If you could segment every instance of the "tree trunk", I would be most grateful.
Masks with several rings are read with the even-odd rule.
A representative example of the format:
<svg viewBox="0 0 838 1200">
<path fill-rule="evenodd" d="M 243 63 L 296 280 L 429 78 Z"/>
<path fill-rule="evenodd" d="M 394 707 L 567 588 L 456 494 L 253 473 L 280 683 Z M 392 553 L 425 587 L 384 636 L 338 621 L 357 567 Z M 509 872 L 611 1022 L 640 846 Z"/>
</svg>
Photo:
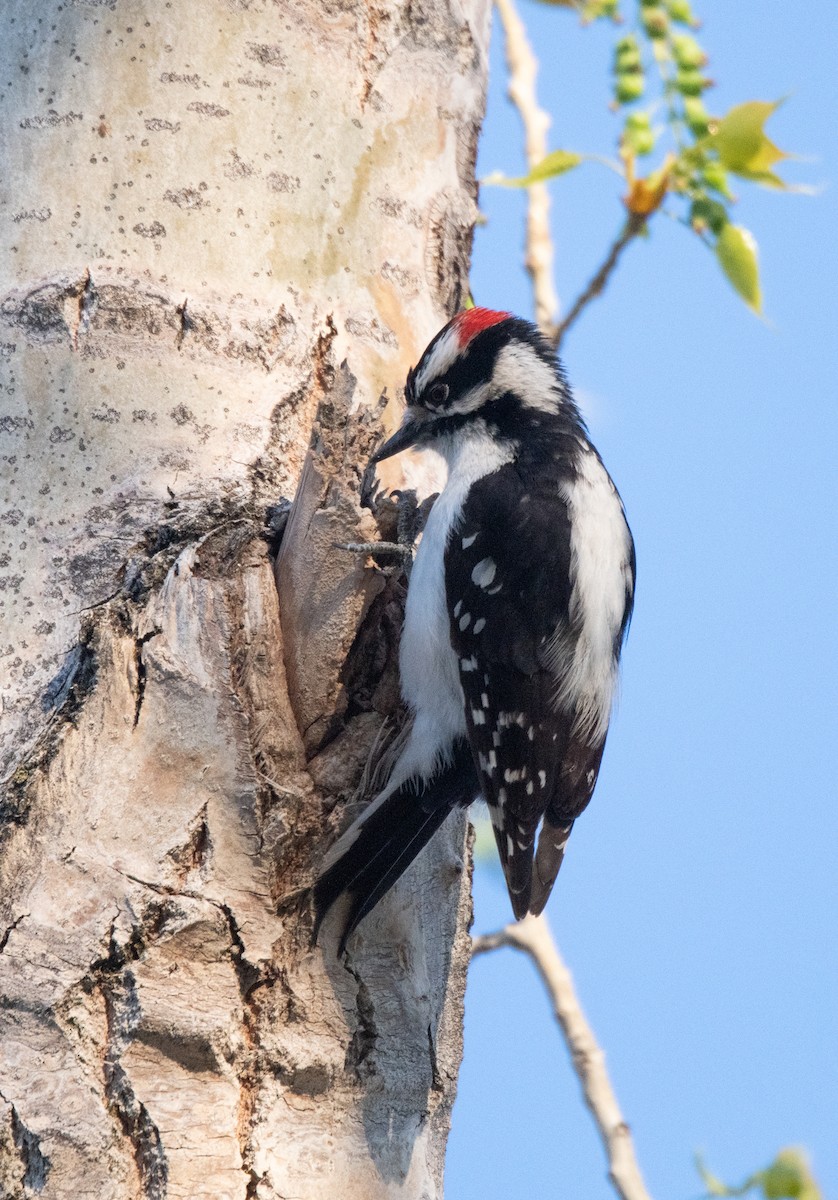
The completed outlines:
<svg viewBox="0 0 838 1200">
<path fill-rule="evenodd" d="M 353 938 L 343 962 L 328 931 L 314 950 L 306 890 L 325 848 L 349 818 L 347 803 L 397 701 L 395 662 L 404 581 L 334 548 L 334 543 L 376 537 L 375 521 L 358 503 L 363 463 L 382 432 L 380 396 L 392 396 L 429 337 L 464 298 L 475 209 L 473 167 L 485 88 L 488 0 L 282 0 L 40 0 L 5 0 L 0 41 L 0 688 L 2 699 L 0 837 L 0 1194 L 15 1198 L 226 1198 L 440 1196 L 445 1141 L 458 1070 L 470 907 L 462 825 L 451 822 Z M 295 494 L 275 586 L 273 564 L 285 511 L 279 500 Z"/>
</svg>

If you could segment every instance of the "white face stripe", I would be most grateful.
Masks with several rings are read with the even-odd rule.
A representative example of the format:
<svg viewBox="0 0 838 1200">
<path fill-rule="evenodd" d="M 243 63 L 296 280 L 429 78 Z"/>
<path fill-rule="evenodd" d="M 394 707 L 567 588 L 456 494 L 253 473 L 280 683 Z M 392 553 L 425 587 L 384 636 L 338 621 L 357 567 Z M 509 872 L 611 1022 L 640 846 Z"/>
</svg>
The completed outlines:
<svg viewBox="0 0 838 1200">
<path fill-rule="evenodd" d="M 474 386 L 446 407 L 446 413 L 464 414 L 478 410 L 486 403 L 494 392 L 490 384 L 483 383 Z"/>
<path fill-rule="evenodd" d="M 558 380 L 553 367 L 536 354 L 530 346 L 513 342 L 504 346 L 498 353 L 492 375 L 492 395 L 501 395 L 506 392 L 512 392 L 519 396 L 522 402 L 527 406 L 549 412 L 557 412 L 562 399 Z"/>
<path fill-rule="evenodd" d="M 507 392 L 516 393 L 525 405 L 548 412 L 558 412 L 563 398 L 561 388 L 553 366 L 534 353 L 532 347 L 518 342 L 511 342 L 501 348 L 497 355 L 490 380 L 477 384 L 444 408 L 447 413 L 467 414 L 478 410 L 490 400 Z M 414 386 L 417 397 L 422 395 L 434 381 L 444 376 L 466 349 L 460 345 L 457 327 L 451 327 L 440 339 L 415 377 Z"/>
<path fill-rule="evenodd" d="M 416 376 L 414 383 L 416 395 L 421 395 L 431 381 L 443 375 L 451 368 L 461 352 L 459 341 L 456 329 L 452 327 L 440 339 Z"/>
</svg>

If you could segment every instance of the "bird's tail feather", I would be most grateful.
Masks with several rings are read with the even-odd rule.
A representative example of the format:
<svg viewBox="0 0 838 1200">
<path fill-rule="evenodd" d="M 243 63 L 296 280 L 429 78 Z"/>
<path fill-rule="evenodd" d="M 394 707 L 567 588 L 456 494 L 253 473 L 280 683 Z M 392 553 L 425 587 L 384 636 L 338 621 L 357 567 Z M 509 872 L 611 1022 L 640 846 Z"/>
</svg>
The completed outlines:
<svg viewBox="0 0 838 1200">
<path fill-rule="evenodd" d="M 452 762 L 442 768 L 425 787 L 417 792 L 417 781 L 411 778 L 385 799 L 376 802 L 358 819 L 356 831 L 350 828 L 347 847 L 324 871 L 314 884 L 313 893 L 316 916 L 314 934 L 316 940 L 322 920 L 335 902 L 346 892 L 349 897 L 338 953 L 342 954 L 348 938 L 359 922 L 377 903 L 413 861 L 454 807 L 471 803 L 477 793 L 478 785 L 470 755 L 464 743 L 456 751 Z"/>
<path fill-rule="evenodd" d="M 565 848 L 571 832 L 573 822 L 563 825 L 558 825 L 545 818 L 539 836 L 533 867 L 532 882 L 528 907 L 532 914 L 539 915 L 545 907 L 564 857 Z"/>
</svg>

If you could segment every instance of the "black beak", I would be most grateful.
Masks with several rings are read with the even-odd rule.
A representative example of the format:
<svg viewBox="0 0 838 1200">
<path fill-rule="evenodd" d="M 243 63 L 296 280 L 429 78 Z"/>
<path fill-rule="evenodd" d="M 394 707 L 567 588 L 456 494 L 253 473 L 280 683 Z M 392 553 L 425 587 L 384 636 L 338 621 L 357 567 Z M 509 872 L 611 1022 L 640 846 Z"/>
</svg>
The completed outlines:
<svg viewBox="0 0 838 1200">
<path fill-rule="evenodd" d="M 369 464 L 374 465 L 403 451 L 415 445 L 421 438 L 426 422 L 420 418 L 414 417 L 408 410 L 405 414 L 402 424 L 395 434 L 384 443 L 372 456 Z"/>
</svg>

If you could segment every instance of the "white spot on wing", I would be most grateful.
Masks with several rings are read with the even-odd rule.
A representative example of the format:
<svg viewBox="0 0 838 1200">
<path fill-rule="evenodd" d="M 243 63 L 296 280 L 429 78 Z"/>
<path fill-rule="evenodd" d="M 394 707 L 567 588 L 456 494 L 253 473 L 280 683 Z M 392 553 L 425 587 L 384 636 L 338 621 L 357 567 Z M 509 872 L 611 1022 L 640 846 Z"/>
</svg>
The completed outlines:
<svg viewBox="0 0 838 1200">
<path fill-rule="evenodd" d="M 461 631 L 465 631 L 471 621 L 471 613 L 466 613 L 459 619 L 459 627 Z"/>
<path fill-rule="evenodd" d="M 497 764 L 495 752 L 491 750 L 487 758 L 482 752 L 478 753 L 478 761 L 481 769 L 486 775 L 491 775 Z"/>
<path fill-rule="evenodd" d="M 473 632 L 476 635 L 480 634 L 484 628 L 486 624 L 486 619 L 481 617 L 476 620 L 474 625 Z"/>
<path fill-rule="evenodd" d="M 481 725 L 485 724 L 485 715 L 482 709 L 471 708 L 471 714 L 474 725 Z"/>
<path fill-rule="evenodd" d="M 517 725 L 523 728 L 526 720 L 525 715 L 520 712 L 499 711 L 498 716 L 498 727 L 502 728 L 514 725 Z"/>
<path fill-rule="evenodd" d="M 462 547 L 464 550 L 469 548 L 474 542 L 479 534 L 475 533 L 467 537 L 463 537 L 462 542 Z"/>
<path fill-rule="evenodd" d="M 482 588 L 488 588 L 494 580 L 496 573 L 496 564 L 489 556 L 477 562 L 471 573 L 472 581 L 478 586 Z"/>
</svg>

